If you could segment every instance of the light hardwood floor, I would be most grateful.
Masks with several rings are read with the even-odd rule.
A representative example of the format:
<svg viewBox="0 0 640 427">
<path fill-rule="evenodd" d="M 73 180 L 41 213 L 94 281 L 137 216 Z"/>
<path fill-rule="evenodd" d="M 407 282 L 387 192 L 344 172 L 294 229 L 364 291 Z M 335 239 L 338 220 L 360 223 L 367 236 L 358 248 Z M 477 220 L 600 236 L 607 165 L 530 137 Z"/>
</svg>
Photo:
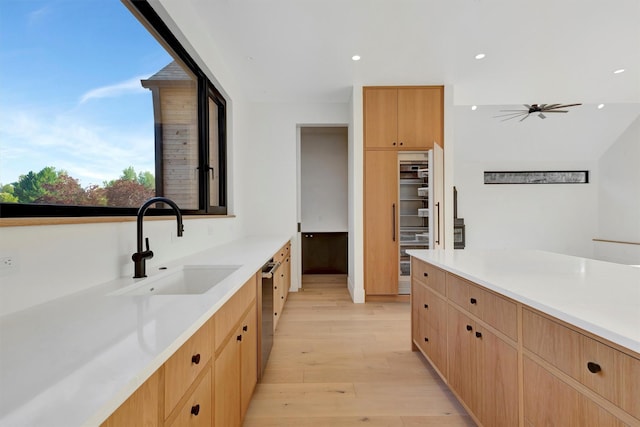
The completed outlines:
<svg viewBox="0 0 640 427">
<path fill-rule="evenodd" d="M 273 349 L 261 383 L 257 387 L 244 422 L 244 427 L 287 426 L 473 426 L 474 424 L 446 387 L 419 354 L 411 351 L 410 340 L 410 308 L 408 302 L 381 302 L 362 304 L 352 304 L 344 281 L 330 279 L 325 282 L 315 280 L 305 284 L 302 292 L 290 293 L 275 336 Z"/>
</svg>

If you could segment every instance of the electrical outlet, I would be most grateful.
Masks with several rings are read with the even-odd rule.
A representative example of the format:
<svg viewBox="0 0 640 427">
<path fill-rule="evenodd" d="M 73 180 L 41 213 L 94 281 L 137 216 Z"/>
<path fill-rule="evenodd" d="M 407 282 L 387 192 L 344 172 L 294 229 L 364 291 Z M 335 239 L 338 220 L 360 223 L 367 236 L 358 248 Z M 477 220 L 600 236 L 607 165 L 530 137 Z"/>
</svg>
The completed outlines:
<svg viewBox="0 0 640 427">
<path fill-rule="evenodd" d="M 9 273 L 17 269 L 17 260 L 15 256 L 7 255 L 3 255 L 5 256 L 0 256 L 0 272 L 3 273 Z"/>
</svg>

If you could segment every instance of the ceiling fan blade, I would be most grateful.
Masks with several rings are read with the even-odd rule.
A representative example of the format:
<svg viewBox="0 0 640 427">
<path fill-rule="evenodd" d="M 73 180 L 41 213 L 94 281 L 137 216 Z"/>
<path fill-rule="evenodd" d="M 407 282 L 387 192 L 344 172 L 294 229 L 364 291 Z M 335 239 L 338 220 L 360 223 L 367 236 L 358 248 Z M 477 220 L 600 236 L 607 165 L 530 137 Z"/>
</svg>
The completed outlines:
<svg viewBox="0 0 640 427">
<path fill-rule="evenodd" d="M 538 117 L 542 118 L 540 119 L 545 119 L 546 117 L 542 112 L 538 114 Z"/>
<path fill-rule="evenodd" d="M 525 115 L 522 119 L 518 120 L 521 122 L 525 120 L 525 119 L 529 117 L 530 114 Z"/>
<path fill-rule="evenodd" d="M 521 109 L 517 110 L 498 110 L 501 112 L 528 112 L 528 110 L 524 110 Z"/>
<path fill-rule="evenodd" d="M 505 119 L 500 120 L 503 121 L 505 121 L 514 119 L 520 117 L 521 115 L 525 115 L 525 117 L 528 116 L 528 113 L 524 113 L 522 114 L 514 115 Z"/>
<path fill-rule="evenodd" d="M 545 108 L 543 109 L 547 110 L 557 108 L 561 106 L 561 104 L 547 104 Z"/>
<path fill-rule="evenodd" d="M 531 108 L 531 105 L 525 104 L 522 105 L 528 110 Z"/>
<path fill-rule="evenodd" d="M 544 110 L 547 105 L 548 104 L 539 104 L 538 107 L 542 110 Z"/>
<path fill-rule="evenodd" d="M 543 112 L 548 113 L 566 113 L 569 111 L 567 110 L 546 110 Z"/>
<path fill-rule="evenodd" d="M 553 109 L 561 108 L 565 108 L 570 107 L 583 105 L 581 103 L 577 103 L 575 104 L 571 104 L 557 105 L 553 106 Z"/>
<path fill-rule="evenodd" d="M 528 114 L 528 112 L 524 111 L 522 112 L 514 113 L 510 113 L 493 116 L 494 118 L 503 117 L 509 117 L 507 116 L 517 117 L 521 115 Z"/>
</svg>

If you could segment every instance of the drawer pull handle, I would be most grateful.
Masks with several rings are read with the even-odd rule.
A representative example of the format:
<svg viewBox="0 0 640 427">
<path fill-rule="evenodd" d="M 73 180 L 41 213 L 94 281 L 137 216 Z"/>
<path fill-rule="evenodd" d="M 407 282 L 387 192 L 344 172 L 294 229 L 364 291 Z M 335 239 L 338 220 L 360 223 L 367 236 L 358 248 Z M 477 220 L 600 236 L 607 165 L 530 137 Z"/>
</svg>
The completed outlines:
<svg viewBox="0 0 640 427">
<path fill-rule="evenodd" d="M 237 341 L 242 341 L 242 335 L 238 335 L 237 337 Z"/>
<path fill-rule="evenodd" d="M 424 339 L 425 342 L 428 342 L 429 340 L 426 336 Z"/>
<path fill-rule="evenodd" d="M 423 273 L 424 277 L 428 277 L 428 273 L 426 272 Z"/>
<path fill-rule="evenodd" d="M 474 298 L 471 298 L 470 301 L 470 303 L 475 305 L 477 302 L 478 301 Z"/>
<path fill-rule="evenodd" d="M 466 330 L 468 331 L 472 331 L 473 329 L 471 325 L 466 325 Z"/>
<path fill-rule="evenodd" d="M 482 334 L 481 332 L 477 332 L 476 330 L 475 335 L 477 338 L 482 338 Z"/>
<path fill-rule="evenodd" d="M 244 332 L 248 331 L 248 325 L 244 325 L 242 329 L 244 330 L 242 331 L 246 331 Z"/>
<path fill-rule="evenodd" d="M 427 309 L 429 308 L 428 304 L 424 304 L 424 308 Z"/>
<path fill-rule="evenodd" d="M 191 410 L 191 414 L 195 416 L 197 416 L 199 413 L 200 409 L 200 405 L 199 404 L 195 404 L 197 405 L 192 406 Z"/>
<path fill-rule="evenodd" d="M 192 363 L 198 365 L 200 361 L 200 354 L 197 354 L 192 356 L 191 361 Z"/>
<path fill-rule="evenodd" d="M 592 373 L 597 373 L 601 371 L 601 368 L 599 364 L 592 362 L 588 362 L 587 365 L 587 369 Z"/>
</svg>

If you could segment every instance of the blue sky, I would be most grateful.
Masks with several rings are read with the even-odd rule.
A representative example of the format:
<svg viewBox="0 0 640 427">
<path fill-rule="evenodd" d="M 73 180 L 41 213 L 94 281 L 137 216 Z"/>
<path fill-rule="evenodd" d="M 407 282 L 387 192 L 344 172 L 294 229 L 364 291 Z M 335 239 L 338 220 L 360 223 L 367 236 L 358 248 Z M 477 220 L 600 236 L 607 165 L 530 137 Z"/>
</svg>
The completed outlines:
<svg viewBox="0 0 640 427">
<path fill-rule="evenodd" d="M 171 58 L 119 0 L 0 0 L 0 184 L 15 182 L 20 175 L 32 170 L 36 172 L 47 166 L 66 170 L 84 186 L 117 178 L 125 167 L 134 166 L 137 171 L 154 171 L 153 115 L 151 93 L 140 86 L 140 80 L 149 77 L 170 62 Z"/>
</svg>

